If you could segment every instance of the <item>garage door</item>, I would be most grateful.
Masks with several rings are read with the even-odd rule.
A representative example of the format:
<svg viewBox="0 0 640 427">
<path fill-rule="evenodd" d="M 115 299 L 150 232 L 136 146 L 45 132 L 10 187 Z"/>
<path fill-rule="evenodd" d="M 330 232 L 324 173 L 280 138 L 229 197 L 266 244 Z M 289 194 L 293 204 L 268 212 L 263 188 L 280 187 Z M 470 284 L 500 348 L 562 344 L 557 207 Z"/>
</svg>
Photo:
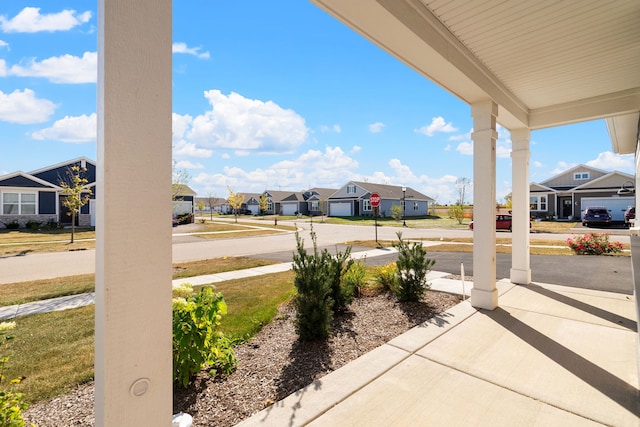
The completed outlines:
<svg viewBox="0 0 640 427">
<path fill-rule="evenodd" d="M 341 217 L 345 217 L 352 216 L 351 207 L 351 202 L 331 202 L 329 205 L 329 216 Z"/>
<path fill-rule="evenodd" d="M 281 206 L 281 214 L 284 215 L 295 215 L 297 209 L 297 203 L 282 203 Z"/>
<path fill-rule="evenodd" d="M 624 214 L 627 207 L 635 205 L 635 197 L 603 197 L 599 198 L 591 197 L 586 197 L 581 200 L 581 217 L 586 208 L 592 206 L 605 206 L 611 215 L 613 221 L 624 221 Z"/>
</svg>

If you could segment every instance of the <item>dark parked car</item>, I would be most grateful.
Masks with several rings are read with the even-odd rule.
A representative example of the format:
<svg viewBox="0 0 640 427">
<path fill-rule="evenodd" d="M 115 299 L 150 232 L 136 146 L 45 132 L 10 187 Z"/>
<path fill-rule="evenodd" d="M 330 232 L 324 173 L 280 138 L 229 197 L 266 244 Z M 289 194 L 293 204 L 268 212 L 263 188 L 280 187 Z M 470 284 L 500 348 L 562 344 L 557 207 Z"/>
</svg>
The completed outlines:
<svg viewBox="0 0 640 427">
<path fill-rule="evenodd" d="M 624 221 L 626 226 L 630 227 L 634 221 L 631 221 L 635 219 L 635 206 L 629 206 L 626 210 L 624 216 Z"/>
<path fill-rule="evenodd" d="M 503 214 L 499 214 L 497 215 L 496 216 L 496 230 L 505 230 L 512 231 L 512 215 Z M 469 228 L 473 230 L 473 221 L 471 221 L 469 225 Z M 531 227 L 531 222 L 530 224 L 530 229 Z"/>
<path fill-rule="evenodd" d="M 606 207 L 600 206 L 595 206 L 593 207 L 587 207 L 584 212 L 582 220 L 582 225 L 588 227 L 594 225 L 601 225 L 599 226 L 608 225 L 611 223 L 611 216 L 608 211 Z"/>
</svg>

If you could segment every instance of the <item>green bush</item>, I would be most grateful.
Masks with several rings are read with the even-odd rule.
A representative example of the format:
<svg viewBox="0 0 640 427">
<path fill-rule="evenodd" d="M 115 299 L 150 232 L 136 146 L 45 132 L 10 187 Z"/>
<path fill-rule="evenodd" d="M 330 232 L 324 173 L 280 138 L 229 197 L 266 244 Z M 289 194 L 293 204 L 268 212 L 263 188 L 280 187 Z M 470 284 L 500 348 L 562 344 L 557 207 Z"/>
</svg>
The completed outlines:
<svg viewBox="0 0 640 427">
<path fill-rule="evenodd" d="M 191 285 L 183 285 L 176 290 L 173 302 L 173 379 L 184 387 L 187 387 L 192 377 L 201 370 L 207 368 L 213 376 L 218 372 L 229 374 L 235 367 L 237 362 L 231 341 L 220 332 L 219 328 L 221 319 L 228 309 L 221 293 L 214 293 L 213 287 L 205 286 L 195 295 L 181 296 L 189 293 L 188 289 Z"/>
<path fill-rule="evenodd" d="M 38 221 L 28 220 L 25 225 L 27 229 L 35 231 L 39 229 L 41 227 L 42 223 Z"/>
<path fill-rule="evenodd" d="M 20 228 L 20 225 L 18 221 L 15 220 L 9 223 L 4 223 L 4 224 L 6 228 L 11 230 L 15 230 Z"/>
<path fill-rule="evenodd" d="M 310 341 L 326 339 L 331 331 L 333 316 L 333 304 L 331 283 L 333 278 L 329 274 L 325 250 L 321 253 L 317 250 L 316 236 L 312 229 L 311 234 L 313 245 L 313 253 L 309 254 L 304 247 L 303 240 L 296 232 L 297 249 L 293 256 L 294 285 L 298 291 L 294 301 L 297 312 L 296 314 L 295 327 L 301 341 Z"/>
<path fill-rule="evenodd" d="M 326 269 L 331 281 L 331 295 L 333 302 L 333 312 L 344 312 L 353 301 L 354 295 L 355 287 L 350 284 L 345 283 L 344 278 L 354 264 L 354 260 L 350 258 L 351 248 L 349 245 L 344 252 L 337 251 L 336 255 L 332 257 L 326 248 L 321 252 L 321 264 L 325 265 Z"/>
<path fill-rule="evenodd" d="M 379 266 L 375 268 L 374 277 L 376 282 L 386 291 L 392 291 L 396 289 L 397 285 L 397 264 L 393 262 L 383 266 Z"/>
<path fill-rule="evenodd" d="M 345 291 L 350 293 L 351 297 L 349 303 L 353 301 L 353 295 L 360 291 L 358 290 L 363 287 L 365 283 L 366 271 L 366 264 L 360 261 L 352 262 L 344 274 L 342 280 L 342 286 Z"/>
<path fill-rule="evenodd" d="M 397 296 L 400 301 L 420 301 L 425 292 L 430 286 L 426 283 L 426 277 L 431 268 L 435 263 L 435 259 L 430 259 L 426 257 L 426 252 L 421 243 L 417 242 L 412 243 L 408 243 L 402 240 L 402 235 L 399 231 L 397 234 L 399 241 L 393 243 L 393 246 L 398 249 L 397 271 L 396 275 L 397 281 L 397 285 L 395 291 Z"/>
<path fill-rule="evenodd" d="M 0 426 L 5 427 L 21 427 L 26 424 L 22 416 L 22 411 L 27 409 L 28 405 L 23 401 L 24 397 L 23 393 L 13 392 L 7 388 L 4 373 L 5 367 L 10 357 L 0 357 Z M 7 331 L 15 328 L 15 322 L 0 322 L 0 338 L 2 338 L 0 345 L 14 338 L 13 336 L 7 335 Z M 9 381 L 9 387 L 21 381 L 20 377 Z"/>
</svg>

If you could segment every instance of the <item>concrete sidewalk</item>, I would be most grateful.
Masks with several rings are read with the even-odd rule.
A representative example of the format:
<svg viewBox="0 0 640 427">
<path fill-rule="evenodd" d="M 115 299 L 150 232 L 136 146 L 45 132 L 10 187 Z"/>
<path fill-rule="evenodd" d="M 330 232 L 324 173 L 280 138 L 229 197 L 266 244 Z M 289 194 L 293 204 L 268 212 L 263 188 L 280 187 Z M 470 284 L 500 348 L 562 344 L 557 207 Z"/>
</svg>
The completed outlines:
<svg viewBox="0 0 640 427">
<path fill-rule="evenodd" d="M 637 327 L 633 296 L 541 284 L 517 286 L 505 281 L 499 281 L 500 307 L 494 311 L 476 310 L 466 301 L 398 337 L 245 420 L 238 426 L 415 426 L 430 425 L 465 426 L 599 426 L 640 426 L 640 396 L 636 363 Z"/>
</svg>

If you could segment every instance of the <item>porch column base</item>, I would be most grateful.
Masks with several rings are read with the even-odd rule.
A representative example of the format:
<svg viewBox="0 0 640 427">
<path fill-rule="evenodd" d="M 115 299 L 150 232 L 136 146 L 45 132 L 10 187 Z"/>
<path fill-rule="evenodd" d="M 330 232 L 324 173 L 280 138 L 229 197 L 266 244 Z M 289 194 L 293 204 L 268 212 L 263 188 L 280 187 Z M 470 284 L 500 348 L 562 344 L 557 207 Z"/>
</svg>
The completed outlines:
<svg viewBox="0 0 640 427">
<path fill-rule="evenodd" d="M 513 268 L 510 271 L 510 279 L 512 283 L 522 285 L 527 285 L 531 283 L 531 269 L 523 269 L 525 270 Z"/>
<path fill-rule="evenodd" d="M 472 307 L 489 310 L 495 310 L 498 306 L 498 291 L 495 287 L 495 285 L 493 289 L 479 289 L 474 286 L 471 290 L 471 296 L 470 298 Z"/>
</svg>

